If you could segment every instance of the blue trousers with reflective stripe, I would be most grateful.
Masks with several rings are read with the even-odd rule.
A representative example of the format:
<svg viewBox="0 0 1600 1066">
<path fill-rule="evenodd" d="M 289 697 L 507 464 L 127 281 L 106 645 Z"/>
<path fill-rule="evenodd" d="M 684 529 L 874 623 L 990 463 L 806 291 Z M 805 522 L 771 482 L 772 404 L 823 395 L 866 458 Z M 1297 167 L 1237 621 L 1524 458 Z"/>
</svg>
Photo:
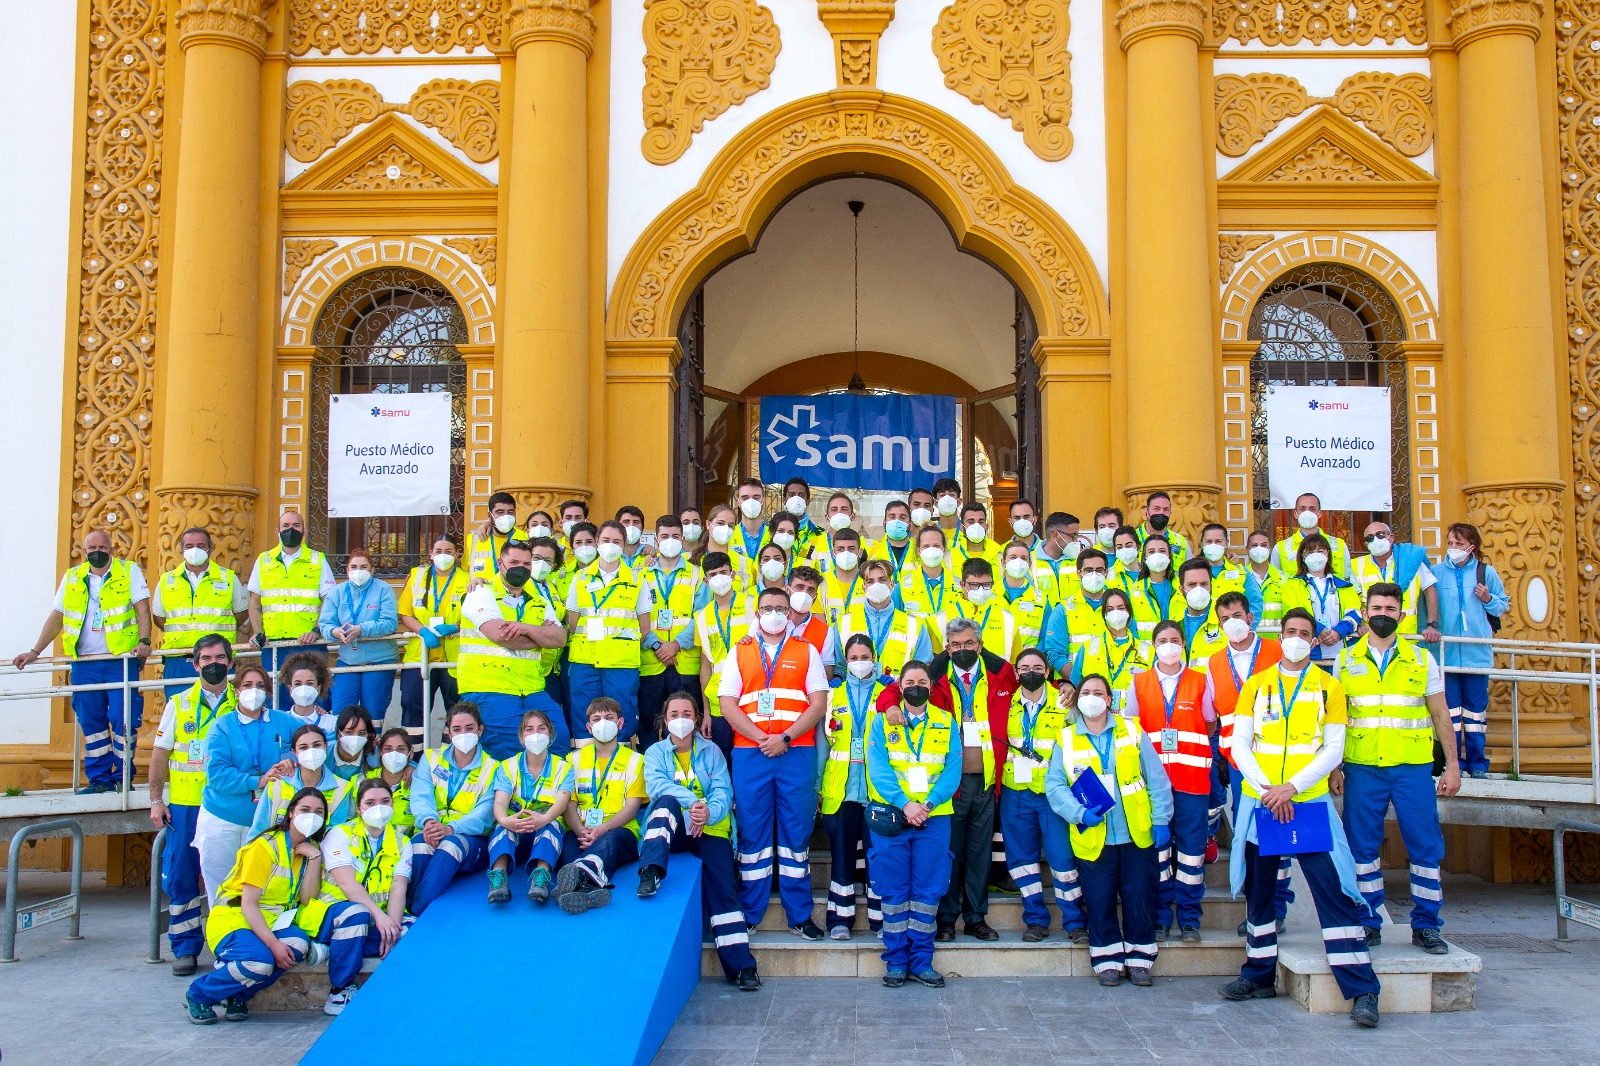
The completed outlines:
<svg viewBox="0 0 1600 1066">
<path fill-rule="evenodd" d="M 859 884 L 866 889 L 868 925 L 872 931 L 880 930 L 882 923 L 881 902 L 873 892 L 867 854 L 870 849 L 871 835 L 866 823 L 864 803 L 844 800 L 835 814 L 822 814 L 822 826 L 830 841 L 831 866 L 826 919 L 828 928 L 854 929 Z"/>
<path fill-rule="evenodd" d="M 72 706 L 84 739 L 84 774 L 89 782 L 120 788 L 126 735 L 123 691 L 119 688 L 77 692 L 72 695 Z M 123 681 L 125 667 L 133 679 L 137 681 L 137 668 L 124 660 L 75 661 L 70 668 L 69 680 L 73 685 L 102 684 Z M 132 704 L 131 729 L 136 733 L 142 721 L 143 700 L 136 692 Z"/>
<path fill-rule="evenodd" d="M 381 946 L 381 938 L 374 927 L 370 913 L 363 905 L 346 899 L 330 905 L 315 939 L 329 948 L 328 969 L 330 990 L 339 990 L 353 983 L 360 971 L 366 954 L 377 954 Z"/>
<path fill-rule="evenodd" d="M 1349 1000 L 1363 994 L 1379 992 L 1379 983 L 1371 965 L 1360 914 L 1355 903 L 1343 893 L 1332 857 L 1325 852 L 1295 855 L 1313 896 L 1329 965 L 1343 996 Z M 1256 844 L 1249 842 L 1246 846 L 1247 956 L 1240 975 L 1261 987 L 1274 984 L 1278 952 L 1274 901 L 1278 880 L 1278 861 L 1273 857 L 1260 857 Z"/>
<path fill-rule="evenodd" d="M 1104 846 L 1099 857 L 1092 861 L 1078 860 L 1078 869 L 1089 938 L 1091 963 L 1095 972 L 1119 970 L 1125 967 L 1150 969 L 1156 960 L 1158 946 L 1154 938 L 1153 903 L 1157 881 L 1155 850 L 1130 843 Z"/>
<path fill-rule="evenodd" d="M 247 1000 L 273 983 L 286 971 L 276 968 L 272 955 L 260 938 L 250 929 L 240 929 L 229 934 L 218 944 L 215 952 L 216 967 L 212 972 L 200 975 L 190 983 L 188 995 L 201 1004 L 214 1006 L 227 999 L 238 997 Z M 301 929 L 294 927 L 275 933 L 276 938 L 288 948 L 296 963 L 303 961 L 310 952 L 311 936 Z"/>
<path fill-rule="evenodd" d="M 655 866 L 666 878 L 670 854 L 686 852 L 697 856 L 701 861 L 702 881 L 702 910 L 704 925 L 710 930 L 725 976 L 731 980 L 743 969 L 756 967 L 740 901 L 732 847 L 727 838 L 708 834 L 692 836 L 686 832 L 687 820 L 678 799 L 664 795 L 651 807 L 640 847 L 640 866 Z"/>
<path fill-rule="evenodd" d="M 586 739 L 590 736 L 587 727 L 587 708 L 594 698 L 605 696 L 616 700 L 622 708 L 622 724 L 619 730 L 618 740 L 625 743 L 636 732 L 638 725 L 638 696 L 640 679 L 637 668 L 601 668 L 586 664 L 571 663 L 567 683 L 568 691 L 570 735 L 575 739 Z M 657 738 L 649 737 L 645 747 Z"/>
<path fill-rule="evenodd" d="M 1289 857 L 1285 856 L 1280 859 L 1277 887 L 1275 898 L 1275 912 L 1277 920 L 1285 920 L 1289 906 L 1294 900 L 1295 896 L 1292 887 L 1292 864 Z M 1243 775 L 1236 769 L 1231 768 L 1231 774 L 1229 787 L 1232 819 L 1235 836 L 1235 847 L 1239 846 L 1238 840 L 1244 833 L 1239 824 L 1239 813 Z"/>
<path fill-rule="evenodd" d="M 543 861 L 553 870 L 560 858 L 564 831 L 560 818 L 532 833 L 515 833 L 497 825 L 490 838 L 489 853 L 489 865 L 493 866 L 501 857 L 507 857 L 511 860 L 508 873 L 526 865 L 531 872 L 534 863 Z"/>
<path fill-rule="evenodd" d="M 609 886 L 617 871 L 622 867 L 635 861 L 638 856 L 638 841 L 629 827 L 624 826 L 607 831 L 586 848 L 580 848 L 575 834 L 569 831 L 564 834 L 559 866 L 577 862 L 586 868 L 596 882 Z"/>
<path fill-rule="evenodd" d="M 198 675 L 191 658 L 174 657 L 162 659 L 162 676 L 165 683 L 164 695 L 167 700 L 185 691 L 192 686 Z"/>
<path fill-rule="evenodd" d="M 204 945 L 203 915 L 202 910 L 206 895 L 201 876 L 198 851 L 193 846 L 196 819 L 200 810 L 199 806 L 169 805 L 169 824 L 163 848 L 161 871 L 162 890 L 168 897 L 169 922 L 168 935 L 173 956 L 199 955 Z"/>
<path fill-rule="evenodd" d="M 1484 676 L 1447 671 L 1444 676 L 1446 701 L 1456 733 L 1461 772 L 1488 771 L 1490 763 L 1485 753 L 1488 701 L 1488 678 Z"/>
<path fill-rule="evenodd" d="M 1157 863 L 1159 874 L 1158 892 L 1154 914 L 1155 925 L 1166 927 L 1198 927 L 1201 919 L 1201 903 L 1204 893 L 1204 853 L 1208 832 L 1209 795 L 1173 791 L 1174 810 L 1170 827 L 1172 838 L 1168 848 L 1157 850 Z"/>
<path fill-rule="evenodd" d="M 1384 904 L 1384 884 L 1379 857 L 1387 811 L 1392 802 L 1409 861 L 1413 906 L 1409 922 L 1414 929 L 1441 928 L 1442 887 L 1440 866 L 1446 849 L 1439 821 L 1431 763 L 1376 767 L 1346 762 L 1343 819 L 1351 853 L 1356 865 L 1357 885 L 1374 913 L 1363 918 L 1366 925 L 1377 929 L 1381 922 L 1375 911 Z"/>
<path fill-rule="evenodd" d="M 932 969 L 938 906 L 949 886 L 953 862 L 950 850 L 950 815 L 931 816 L 920 830 L 909 827 L 896 836 L 873 835 L 870 845 L 869 860 L 875 890 L 882 901 L 884 950 L 880 954 L 888 969 L 916 973 Z"/>
<path fill-rule="evenodd" d="M 468 874 L 484 870 L 488 861 L 488 842 L 485 836 L 469 836 L 453 833 L 443 838 L 436 849 L 426 846 L 420 827 L 413 838 L 413 860 L 412 875 L 409 885 L 409 912 L 419 917 L 435 899 L 445 891 L 458 874 Z"/>
<path fill-rule="evenodd" d="M 742 905 L 749 925 L 759 924 L 768 907 L 774 869 L 788 925 L 794 926 L 812 918 L 813 904 L 809 865 L 809 843 L 817 809 L 817 755 L 812 745 L 794 747 L 778 757 L 770 757 L 753 747 L 735 747 L 731 771 L 736 807 L 737 846 Z"/>
<path fill-rule="evenodd" d="M 1042 884 L 1041 856 L 1048 864 L 1052 877 L 1054 898 L 1061 912 L 1063 929 L 1083 928 L 1086 924 L 1078 872 L 1066 823 L 1051 809 L 1045 796 L 1030 790 L 1002 786 L 999 801 L 1000 818 L 1004 828 L 1004 845 L 1007 868 L 1020 893 L 1025 924 L 1050 927 L 1050 915 Z"/>
<path fill-rule="evenodd" d="M 506 760 L 523 752 L 520 734 L 521 717 L 528 710 L 541 710 L 550 718 L 552 734 L 550 751 L 564 757 L 570 752 L 570 737 L 561 709 L 545 691 L 525 695 L 482 692 L 462 692 L 461 699 L 477 704 L 484 721 L 483 748 L 496 760 Z"/>
</svg>

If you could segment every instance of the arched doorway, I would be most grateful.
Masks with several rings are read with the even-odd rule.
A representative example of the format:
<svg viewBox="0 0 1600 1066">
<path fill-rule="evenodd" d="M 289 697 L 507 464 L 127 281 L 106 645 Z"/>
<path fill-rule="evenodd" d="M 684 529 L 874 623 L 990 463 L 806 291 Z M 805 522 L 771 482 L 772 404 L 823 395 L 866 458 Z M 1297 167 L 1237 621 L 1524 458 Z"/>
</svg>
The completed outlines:
<svg viewBox="0 0 1600 1066">
<path fill-rule="evenodd" d="M 1250 365 L 1253 471 L 1253 529 L 1271 529 L 1276 540 L 1288 535 L 1294 529 L 1291 510 L 1271 507 L 1267 461 L 1266 389 L 1274 385 L 1346 385 L 1390 388 L 1393 510 L 1389 513 L 1326 511 L 1324 528 L 1357 547 L 1364 527 L 1375 518 L 1387 520 L 1400 540 L 1412 539 L 1410 447 L 1406 399 L 1405 322 L 1394 300 L 1376 279 L 1355 267 L 1339 262 L 1312 262 L 1289 270 L 1264 287 L 1251 313 L 1248 338 L 1260 343 Z"/>
<path fill-rule="evenodd" d="M 452 395 L 450 516 L 338 518 L 328 516 L 326 464 L 312 463 L 307 521 L 310 542 L 323 545 L 337 573 L 352 547 L 363 546 L 373 553 L 375 568 L 384 576 L 402 577 L 416 558 L 426 556 L 430 542 L 446 532 L 460 543 L 465 480 L 466 369 L 456 346 L 467 342 L 467 323 L 459 305 L 445 284 L 416 270 L 385 266 L 355 276 L 330 295 L 311 334 L 317 353 L 311 380 L 311 455 L 326 454 L 329 396 L 336 394 L 389 394 L 444 391 Z"/>
</svg>

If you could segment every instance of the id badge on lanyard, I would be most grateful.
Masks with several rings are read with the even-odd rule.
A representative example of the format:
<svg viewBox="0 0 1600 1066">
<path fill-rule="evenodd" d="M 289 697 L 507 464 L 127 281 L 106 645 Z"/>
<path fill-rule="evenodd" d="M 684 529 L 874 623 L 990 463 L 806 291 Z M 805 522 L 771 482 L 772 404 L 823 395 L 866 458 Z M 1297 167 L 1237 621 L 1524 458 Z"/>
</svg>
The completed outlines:
<svg viewBox="0 0 1600 1066">
<path fill-rule="evenodd" d="M 851 741 L 849 758 L 851 763 L 860 764 L 865 762 L 865 742 L 863 737 L 853 736 Z"/>
<path fill-rule="evenodd" d="M 596 828 L 603 824 L 605 818 L 603 810 L 598 806 L 586 808 L 583 812 L 583 823 L 585 827 L 592 828 Z M 598 804 L 598 795 L 595 800 Z"/>
<path fill-rule="evenodd" d="M 605 622 L 603 618 L 595 617 L 586 618 L 585 629 L 585 636 L 588 641 L 599 642 L 605 640 Z"/>
<path fill-rule="evenodd" d="M 1034 760 L 1026 756 L 1012 755 L 1012 775 L 1017 784 L 1031 784 L 1037 764 Z"/>
<path fill-rule="evenodd" d="M 759 691 L 757 699 L 757 715 L 763 717 L 771 717 L 775 712 L 775 696 L 771 689 Z"/>
<path fill-rule="evenodd" d="M 1177 753 L 1178 749 L 1178 730 L 1171 728 L 1164 728 L 1161 732 L 1161 752 L 1165 754 Z"/>
<path fill-rule="evenodd" d="M 912 766 L 907 769 L 907 785 L 909 791 L 925 795 L 929 790 L 929 781 L 927 768 L 922 766 Z"/>
</svg>

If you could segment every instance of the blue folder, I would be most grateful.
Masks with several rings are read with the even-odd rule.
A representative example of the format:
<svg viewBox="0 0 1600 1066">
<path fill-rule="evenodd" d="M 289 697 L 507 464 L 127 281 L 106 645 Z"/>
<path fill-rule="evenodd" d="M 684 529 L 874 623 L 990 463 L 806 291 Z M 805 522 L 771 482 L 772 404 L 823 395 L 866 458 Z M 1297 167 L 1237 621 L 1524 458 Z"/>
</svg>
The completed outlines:
<svg viewBox="0 0 1600 1066">
<path fill-rule="evenodd" d="M 1115 802 L 1098 775 L 1086 769 L 1078 775 L 1077 779 L 1070 785 L 1070 790 L 1076 799 L 1087 809 L 1099 815 L 1103 816 L 1113 809 Z"/>
<path fill-rule="evenodd" d="M 1304 805 L 1294 804 L 1294 817 L 1282 822 L 1264 804 L 1255 810 L 1255 823 L 1258 851 L 1262 856 L 1278 856 L 1332 851 L 1331 821 L 1325 803 Z"/>
</svg>

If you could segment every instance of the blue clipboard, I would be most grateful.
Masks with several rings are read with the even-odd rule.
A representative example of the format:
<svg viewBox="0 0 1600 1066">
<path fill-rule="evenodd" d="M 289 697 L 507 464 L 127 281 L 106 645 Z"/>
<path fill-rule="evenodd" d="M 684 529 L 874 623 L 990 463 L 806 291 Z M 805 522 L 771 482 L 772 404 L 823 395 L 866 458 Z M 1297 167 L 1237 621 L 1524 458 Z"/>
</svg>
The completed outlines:
<svg viewBox="0 0 1600 1066">
<path fill-rule="evenodd" d="M 1080 773 L 1070 787 L 1071 793 L 1085 808 L 1099 815 L 1103 816 L 1114 808 L 1115 802 L 1096 773 L 1086 769 Z"/>
<path fill-rule="evenodd" d="M 1329 852 L 1332 848 L 1331 822 L 1325 804 L 1318 803 L 1313 805 L 1294 804 L 1294 818 L 1282 822 L 1265 806 L 1258 807 L 1254 813 L 1258 852 L 1264 856 L 1277 856 Z"/>
</svg>

